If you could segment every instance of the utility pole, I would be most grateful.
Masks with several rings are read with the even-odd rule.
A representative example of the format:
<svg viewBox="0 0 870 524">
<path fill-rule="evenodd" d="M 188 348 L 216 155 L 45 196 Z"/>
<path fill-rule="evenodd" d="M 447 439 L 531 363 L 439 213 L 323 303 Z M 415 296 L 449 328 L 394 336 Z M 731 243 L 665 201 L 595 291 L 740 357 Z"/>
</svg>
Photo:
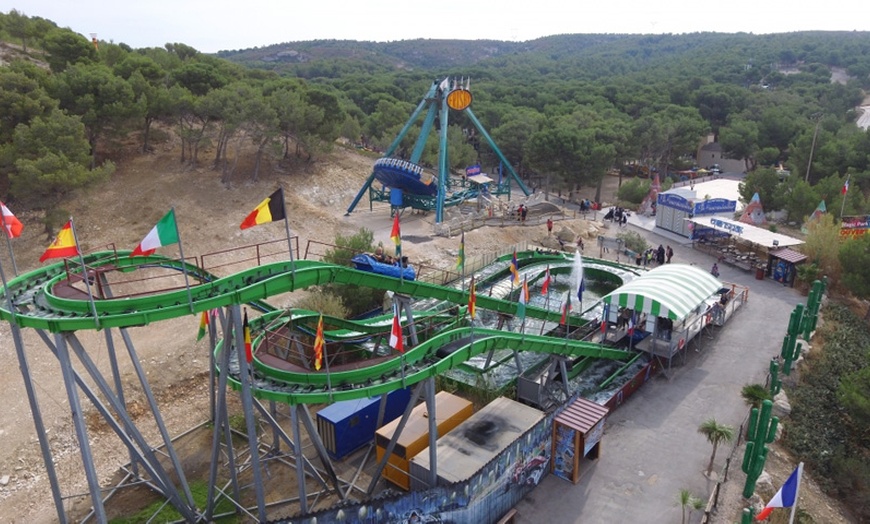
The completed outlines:
<svg viewBox="0 0 870 524">
<path fill-rule="evenodd" d="M 809 159 L 806 171 L 805 180 L 808 184 L 812 160 L 814 155 L 814 151 L 817 139 L 818 132 L 821 119 L 823 113 L 814 113 L 810 118 L 816 121 L 813 137 Z"/>
</svg>

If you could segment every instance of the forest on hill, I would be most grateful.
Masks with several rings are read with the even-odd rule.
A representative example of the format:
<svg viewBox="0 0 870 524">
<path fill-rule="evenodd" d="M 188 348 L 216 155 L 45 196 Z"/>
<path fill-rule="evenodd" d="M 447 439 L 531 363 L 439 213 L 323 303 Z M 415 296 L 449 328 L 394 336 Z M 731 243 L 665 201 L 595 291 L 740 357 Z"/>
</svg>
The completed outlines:
<svg viewBox="0 0 870 524">
<path fill-rule="evenodd" d="M 599 186 L 607 172 L 634 163 L 665 174 L 692 167 L 700 142 L 712 133 L 730 158 L 744 159 L 748 174 L 741 195 L 760 193 L 766 210 L 785 210 L 789 221 L 802 221 L 823 199 L 829 208 L 851 215 L 870 214 L 870 133 L 854 124 L 870 84 L 870 34 L 857 32 L 804 32 L 764 35 L 713 33 L 677 35 L 560 35 L 527 42 L 414 40 L 383 43 L 340 41 L 291 42 L 262 48 L 205 54 L 179 41 L 161 47 L 134 49 L 123 43 L 93 42 L 48 20 L 16 12 L 0 13 L 0 161 L 0 199 L 14 209 L 41 212 L 49 231 L 67 219 L 62 203 L 75 191 L 112 176 L 116 163 L 124 161 L 120 145 L 136 140 L 143 155 L 171 136 L 181 142 L 180 163 L 211 166 L 229 187 L 241 155 L 252 155 L 252 180 L 295 157 L 318 163 L 338 141 L 383 151 L 393 141 L 433 82 L 449 77 L 470 83 L 474 113 L 521 176 L 534 176 L 553 191 Z M 857 512 L 870 516 L 870 488 L 853 479 L 870 479 L 866 424 L 870 417 L 866 392 L 870 386 L 870 356 L 866 356 L 843 374 L 848 399 L 836 412 L 840 425 L 858 429 L 842 445 L 830 442 L 832 453 L 810 457 L 814 466 L 830 475 L 830 490 L 859 498 Z M 808 244 L 816 271 L 839 276 L 840 285 L 862 299 L 870 296 L 870 235 L 838 245 L 835 224 L 830 220 L 819 240 Z M 473 126 L 465 113 L 451 113 L 447 128 L 451 169 L 459 170 L 478 162 L 488 171 L 498 164 L 496 156 L 466 131 Z M 420 163 L 437 165 L 437 144 L 429 140 Z M 417 137 L 413 128 L 399 148 L 411 150 Z M 780 166 L 794 174 L 783 177 L 773 166 Z"/>
</svg>

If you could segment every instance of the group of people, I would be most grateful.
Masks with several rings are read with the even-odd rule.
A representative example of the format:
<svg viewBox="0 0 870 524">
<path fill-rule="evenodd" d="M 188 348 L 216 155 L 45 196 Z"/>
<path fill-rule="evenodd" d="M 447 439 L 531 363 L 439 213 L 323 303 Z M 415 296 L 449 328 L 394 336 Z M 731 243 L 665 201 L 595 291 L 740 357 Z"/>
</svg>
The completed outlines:
<svg viewBox="0 0 870 524">
<path fill-rule="evenodd" d="M 386 254 L 382 246 L 378 246 L 372 256 L 375 261 L 385 264 L 394 265 L 400 265 L 401 267 L 408 268 L 409 260 L 407 256 L 403 256 L 399 258 L 394 257 Z"/>
<path fill-rule="evenodd" d="M 590 210 L 600 210 L 600 204 L 596 202 L 591 201 L 588 199 L 581 199 L 579 203 L 579 210 L 584 213 Z"/>
<path fill-rule="evenodd" d="M 612 208 L 605 214 L 604 219 L 609 220 L 616 223 L 622 227 L 626 225 L 628 217 L 630 216 L 630 213 L 625 209 L 621 207 L 617 206 Z"/>
<path fill-rule="evenodd" d="M 650 248 L 641 253 L 637 253 L 635 259 L 636 265 L 647 267 L 655 264 L 662 265 L 666 263 L 670 263 L 674 253 L 670 245 L 665 247 L 661 244 L 656 248 Z"/>
<path fill-rule="evenodd" d="M 517 209 L 516 214 L 517 212 L 517 221 L 525 222 L 527 215 L 528 211 L 528 207 L 524 204 L 520 204 Z"/>
</svg>

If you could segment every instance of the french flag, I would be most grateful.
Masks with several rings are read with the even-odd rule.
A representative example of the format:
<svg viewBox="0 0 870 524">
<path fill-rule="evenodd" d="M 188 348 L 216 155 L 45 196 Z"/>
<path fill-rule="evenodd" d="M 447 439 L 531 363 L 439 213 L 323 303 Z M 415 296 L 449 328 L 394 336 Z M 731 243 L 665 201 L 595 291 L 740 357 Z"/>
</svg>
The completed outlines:
<svg viewBox="0 0 870 524">
<path fill-rule="evenodd" d="M 803 463 L 800 463 L 787 480 L 765 507 L 756 517 L 756 521 L 763 521 L 769 517 L 774 508 L 780 508 L 791 507 L 796 504 L 803 467 Z"/>
</svg>

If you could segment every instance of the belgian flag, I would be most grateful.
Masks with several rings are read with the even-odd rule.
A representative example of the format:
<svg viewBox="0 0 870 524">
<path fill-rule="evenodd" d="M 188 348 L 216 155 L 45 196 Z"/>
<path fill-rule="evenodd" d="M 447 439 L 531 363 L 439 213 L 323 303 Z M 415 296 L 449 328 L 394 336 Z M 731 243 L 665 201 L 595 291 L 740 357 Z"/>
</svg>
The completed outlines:
<svg viewBox="0 0 870 524">
<path fill-rule="evenodd" d="M 261 202 L 244 220 L 240 225 L 240 229 L 246 229 L 250 227 L 262 224 L 285 219 L 286 217 L 283 188 L 280 188 Z"/>
</svg>

